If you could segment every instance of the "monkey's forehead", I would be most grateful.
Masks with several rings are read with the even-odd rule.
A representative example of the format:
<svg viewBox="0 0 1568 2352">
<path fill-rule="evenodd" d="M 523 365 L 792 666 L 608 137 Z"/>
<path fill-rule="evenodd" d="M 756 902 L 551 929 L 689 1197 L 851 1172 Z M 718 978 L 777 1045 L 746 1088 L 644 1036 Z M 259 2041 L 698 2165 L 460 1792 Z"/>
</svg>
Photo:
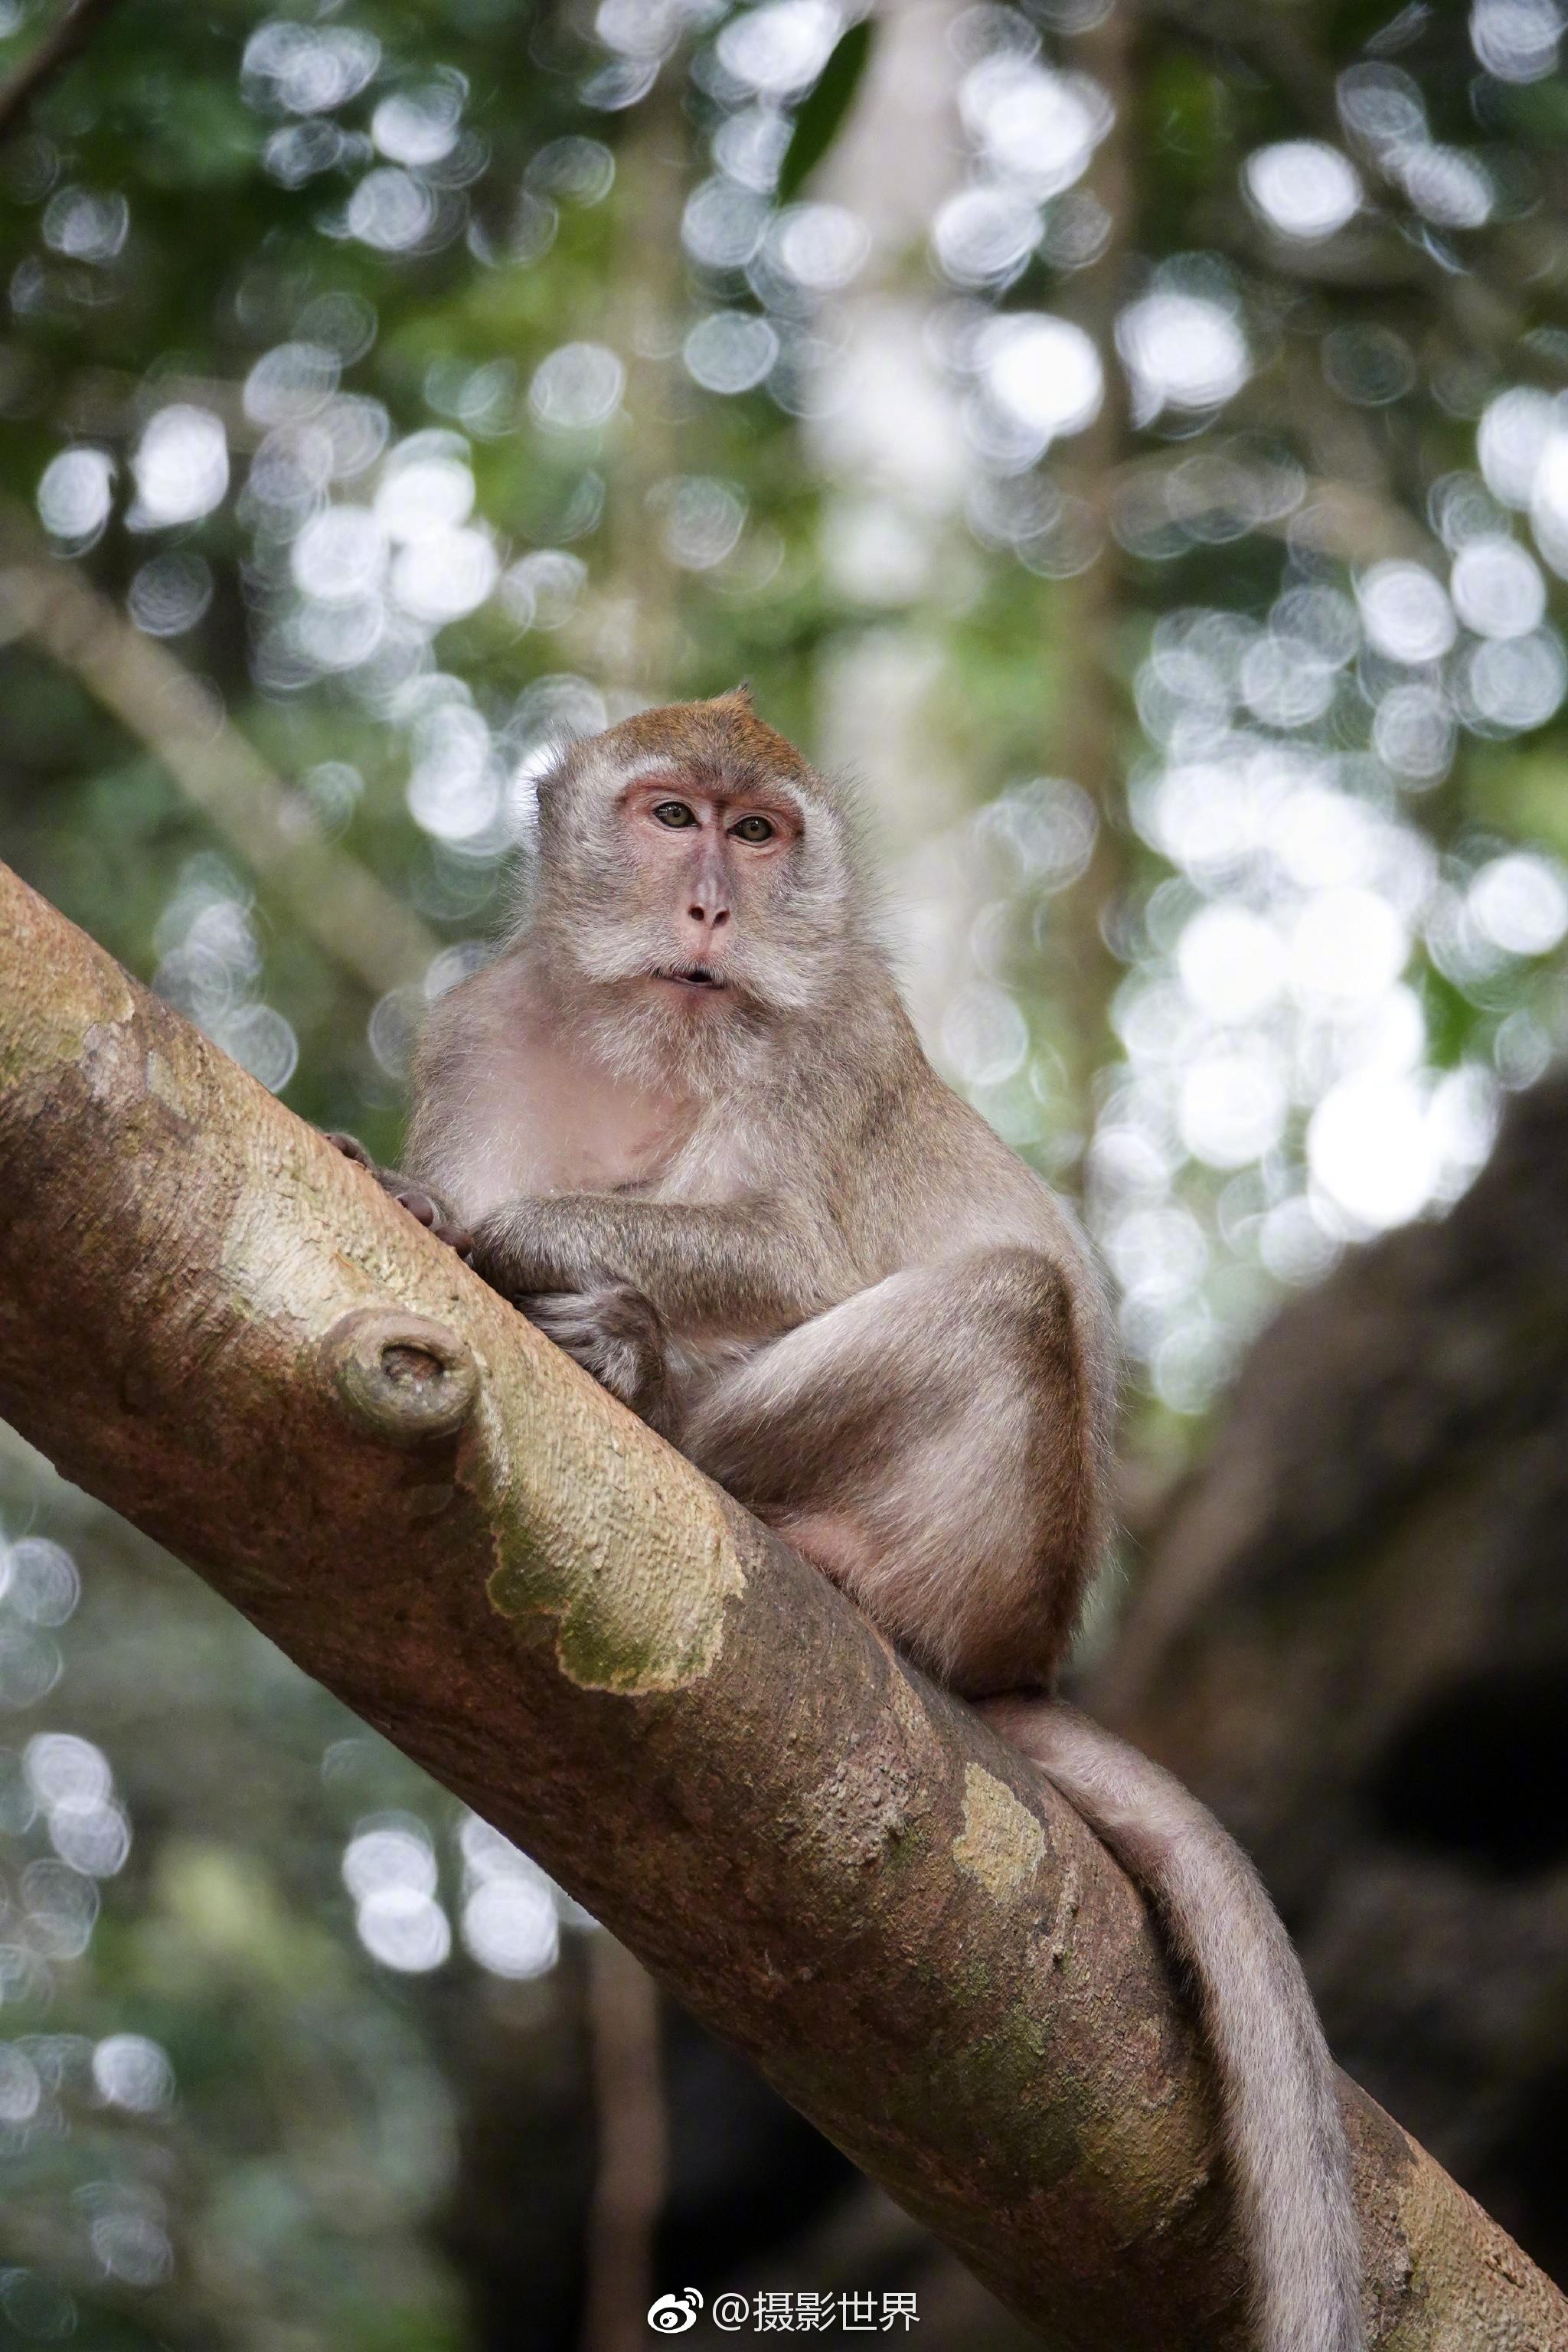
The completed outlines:
<svg viewBox="0 0 1568 2352">
<path fill-rule="evenodd" d="M 756 717 L 742 688 L 710 700 L 652 708 L 623 720 L 580 748 L 596 765 L 602 761 L 622 776 L 640 763 L 675 764 L 696 769 L 719 782 L 743 789 L 768 782 L 785 782 L 820 797 L 822 785 L 795 746 Z"/>
</svg>

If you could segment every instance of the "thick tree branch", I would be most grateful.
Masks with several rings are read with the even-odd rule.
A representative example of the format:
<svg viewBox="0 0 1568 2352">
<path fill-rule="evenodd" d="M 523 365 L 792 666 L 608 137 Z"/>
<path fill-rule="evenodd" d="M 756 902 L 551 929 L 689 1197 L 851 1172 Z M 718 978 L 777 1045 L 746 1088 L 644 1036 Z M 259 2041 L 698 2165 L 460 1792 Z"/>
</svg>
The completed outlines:
<svg viewBox="0 0 1568 2352">
<path fill-rule="evenodd" d="M 1058 2346 L 1090 2352 L 1242 2352 L 1241 2273 L 1201 2050 L 1136 1893 L 1075 1816 L 963 1708 L 903 1665 L 846 1601 L 602 1392 L 326 1144 L 0 867 L 0 1410 L 73 1477 L 182 1555 L 304 1666 L 558 1875 L 682 1999 Z M 1414 2143 L 1351 2084 L 1345 2086 L 1377 2347 L 1568 2347 L 1568 2304 Z"/>
</svg>

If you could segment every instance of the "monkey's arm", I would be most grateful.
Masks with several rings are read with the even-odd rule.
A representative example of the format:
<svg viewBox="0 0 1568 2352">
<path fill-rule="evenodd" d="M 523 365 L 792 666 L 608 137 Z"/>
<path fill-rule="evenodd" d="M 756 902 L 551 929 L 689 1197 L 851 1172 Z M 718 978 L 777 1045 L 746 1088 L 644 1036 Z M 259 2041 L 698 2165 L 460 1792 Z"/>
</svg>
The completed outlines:
<svg viewBox="0 0 1568 2352">
<path fill-rule="evenodd" d="M 527 1196 L 501 1205 L 478 1222 L 473 1234 L 472 1263 L 492 1286 L 518 1303 L 552 1295 L 587 1293 L 611 1284 L 642 1293 L 668 1330 L 692 1337 L 765 1338 L 793 1328 L 858 1285 L 812 1235 L 805 1217 L 782 1200 L 754 1195 L 723 1203 L 690 1203 L 591 1193 Z"/>
</svg>

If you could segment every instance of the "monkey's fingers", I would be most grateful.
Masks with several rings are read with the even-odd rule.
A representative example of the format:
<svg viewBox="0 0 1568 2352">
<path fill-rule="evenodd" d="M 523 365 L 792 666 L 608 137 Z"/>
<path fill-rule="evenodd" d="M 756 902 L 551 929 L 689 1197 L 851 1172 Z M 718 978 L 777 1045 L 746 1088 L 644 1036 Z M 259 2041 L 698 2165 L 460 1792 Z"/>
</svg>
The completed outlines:
<svg viewBox="0 0 1568 2352">
<path fill-rule="evenodd" d="M 363 1145 L 353 1135 L 341 1131 L 327 1131 L 324 1139 L 345 1157 L 374 1172 L 375 1164 Z"/>
<path fill-rule="evenodd" d="M 403 1184 L 394 1190 L 393 1196 L 419 1223 L 432 1230 L 439 1229 L 444 1221 L 439 1204 L 422 1188 Z"/>
<path fill-rule="evenodd" d="M 447 1221 L 440 1204 L 421 1188 L 400 1181 L 387 1186 L 399 1204 L 438 1240 L 458 1251 L 466 1259 L 474 1248 L 474 1236 L 468 1227 Z"/>
</svg>

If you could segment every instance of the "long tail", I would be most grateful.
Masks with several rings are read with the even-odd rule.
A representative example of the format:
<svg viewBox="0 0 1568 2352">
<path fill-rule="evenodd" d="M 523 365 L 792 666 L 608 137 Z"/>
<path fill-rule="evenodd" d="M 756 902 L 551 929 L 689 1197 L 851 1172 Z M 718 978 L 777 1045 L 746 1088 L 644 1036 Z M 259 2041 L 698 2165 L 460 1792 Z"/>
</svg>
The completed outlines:
<svg viewBox="0 0 1568 2352">
<path fill-rule="evenodd" d="M 1297 1957 L 1256 1870 L 1221 1826 L 1173 1777 L 1078 1711 L 1056 1701 L 1010 1696 L 983 1703 L 982 1713 L 1039 1767 L 1151 1896 L 1170 1942 L 1197 1987 L 1220 2081 L 1226 2142 L 1254 2264 L 1257 2331 L 1261 2352 L 1365 2352 L 1361 2302 L 1362 2249 L 1331 2061 Z"/>
</svg>

